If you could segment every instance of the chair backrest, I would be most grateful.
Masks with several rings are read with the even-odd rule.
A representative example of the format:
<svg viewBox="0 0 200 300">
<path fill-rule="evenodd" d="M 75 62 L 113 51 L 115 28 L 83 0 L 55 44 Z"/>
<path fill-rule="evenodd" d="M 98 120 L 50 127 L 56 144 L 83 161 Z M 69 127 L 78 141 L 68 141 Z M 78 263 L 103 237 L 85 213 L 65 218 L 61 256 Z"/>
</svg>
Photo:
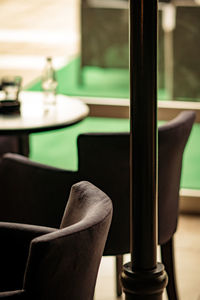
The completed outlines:
<svg viewBox="0 0 200 300">
<path fill-rule="evenodd" d="M 113 203 L 113 217 L 108 239 L 106 244 L 105 253 L 112 255 L 129 252 L 129 133 L 88 133 L 79 135 L 78 140 L 79 173 L 81 178 L 84 178 L 97 186 L 110 196 Z"/>
<path fill-rule="evenodd" d="M 69 199 L 61 224 L 61 229 L 54 232 L 37 238 L 32 241 L 29 256 L 24 283 L 24 289 L 31 299 L 35 299 L 42 300 L 46 299 L 51 300 L 92 300 L 94 295 L 94 290 L 99 266 L 110 225 L 112 216 L 112 203 L 108 196 L 93 185 L 88 182 L 80 182 L 72 186 Z"/>
<path fill-rule="evenodd" d="M 163 244 L 169 240 L 172 236 L 176 230 L 179 211 L 179 195 L 181 174 L 182 166 L 182 162 L 184 150 L 189 137 L 195 118 L 195 113 L 191 111 L 184 111 L 171 121 L 160 127 L 158 133 L 158 180 L 158 217 L 158 230 L 159 244 Z"/>
<path fill-rule="evenodd" d="M 104 253 L 106 255 L 116 255 L 130 252 L 129 239 L 129 159 L 129 133 L 88 133 L 86 134 L 81 134 L 78 138 L 79 169 L 80 177 L 93 183 L 105 192 L 113 200 L 113 218 Z M 178 211 L 179 190 L 183 151 L 191 130 L 195 117 L 194 112 L 182 112 L 177 118 L 159 128 L 159 163 L 158 169 L 159 191 L 158 195 L 159 203 L 159 245 L 170 239 L 173 234 L 176 230 Z"/>
<path fill-rule="evenodd" d="M 31 161 L 25 157 L 15 154 L 10 153 L 3 156 L 0 167 L 0 176 L 1 198 L 2 200 L 0 204 L 0 221 L 13 222 L 38 225 L 59 228 L 60 224 L 67 202 L 71 187 L 74 183 L 79 181 L 77 177 L 77 172 L 52 167 Z"/>
</svg>

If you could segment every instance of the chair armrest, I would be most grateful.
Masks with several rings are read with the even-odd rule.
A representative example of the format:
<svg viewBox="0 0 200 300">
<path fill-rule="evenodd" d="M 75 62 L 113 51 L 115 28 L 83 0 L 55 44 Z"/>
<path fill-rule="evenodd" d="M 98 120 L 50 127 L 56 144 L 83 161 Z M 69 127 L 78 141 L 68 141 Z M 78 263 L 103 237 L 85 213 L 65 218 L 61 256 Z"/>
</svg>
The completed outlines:
<svg viewBox="0 0 200 300">
<path fill-rule="evenodd" d="M 52 232 L 57 230 L 53 228 L 47 228 L 39 226 L 1 222 L 0 223 L 0 239 L 1 243 L 0 252 L 0 291 L 6 291 L 18 289 L 22 288 L 25 269 L 28 256 L 30 243 L 33 238 Z"/>
<path fill-rule="evenodd" d="M 6 222 L 0 222 L 0 238 L 3 243 L 3 245 L 1 243 L 0 252 L 3 246 L 4 248 L 6 242 L 7 243 L 11 240 L 12 240 L 12 244 L 16 239 L 17 244 L 26 243 L 30 243 L 32 239 L 41 235 L 47 234 L 58 230 L 55 228 L 41 226 L 25 224 L 14 223 Z"/>
<path fill-rule="evenodd" d="M 26 293 L 22 290 L 15 290 L 17 291 L 1 292 L 0 293 L 0 299 L 11 299 L 16 300 L 14 299 L 18 300 L 16 299 L 28 300 L 27 296 L 26 298 Z"/>
<path fill-rule="evenodd" d="M 67 202 L 71 187 L 74 183 L 78 182 L 78 172 L 65 170 L 48 166 L 34 162 L 25 157 L 15 154 L 7 154 L 2 157 L 0 165 L 0 188 L 1 192 L 0 213 L 0 221 L 12 222 L 38 225 L 59 228 L 60 222 L 62 218 L 64 211 Z"/>
<path fill-rule="evenodd" d="M 0 253 L 0 260 L 3 258 L 4 261 L 6 257 L 10 260 L 9 254 L 13 257 L 14 255 L 17 259 L 17 257 L 21 257 L 27 259 L 29 248 L 30 242 L 35 238 L 39 236 L 53 232 L 57 230 L 58 229 L 40 226 L 12 223 L 4 222 L 0 222 L 0 238 L 1 242 Z"/>
</svg>

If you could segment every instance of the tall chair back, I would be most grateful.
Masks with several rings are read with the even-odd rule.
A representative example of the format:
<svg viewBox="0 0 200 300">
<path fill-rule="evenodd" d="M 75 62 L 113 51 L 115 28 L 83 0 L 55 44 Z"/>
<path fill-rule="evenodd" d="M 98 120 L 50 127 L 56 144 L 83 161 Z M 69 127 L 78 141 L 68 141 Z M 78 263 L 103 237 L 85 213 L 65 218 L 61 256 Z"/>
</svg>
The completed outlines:
<svg viewBox="0 0 200 300">
<path fill-rule="evenodd" d="M 130 195 L 129 188 L 129 133 L 85 133 L 78 136 L 78 146 L 79 168 L 80 177 L 85 179 L 91 182 L 106 192 L 113 201 L 114 213 L 112 223 L 104 254 L 113 255 L 127 253 L 130 251 L 129 242 L 129 199 Z M 195 117 L 195 112 L 187 111 L 189 112 L 183 112 L 173 120 L 159 127 L 158 132 L 158 140 L 159 144 L 158 151 L 159 158 L 158 163 L 158 174 L 159 190 L 158 194 L 159 220 L 159 244 L 166 242 L 173 234 L 176 230 L 178 213 L 179 191 L 183 154 L 186 143 L 190 134 Z"/>
</svg>

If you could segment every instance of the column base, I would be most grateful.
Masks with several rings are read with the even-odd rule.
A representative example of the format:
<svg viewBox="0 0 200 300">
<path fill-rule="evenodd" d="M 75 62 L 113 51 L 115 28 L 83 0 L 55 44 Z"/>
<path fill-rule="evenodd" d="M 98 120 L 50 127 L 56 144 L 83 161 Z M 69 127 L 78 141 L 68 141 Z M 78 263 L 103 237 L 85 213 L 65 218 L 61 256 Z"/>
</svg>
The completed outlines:
<svg viewBox="0 0 200 300">
<path fill-rule="evenodd" d="M 123 291 L 125 294 L 125 300 L 162 300 L 162 295 L 165 287 L 166 287 L 168 280 L 167 273 L 165 272 L 164 265 L 160 263 L 158 263 L 156 268 L 152 270 L 148 271 L 131 271 L 131 265 L 132 264 L 128 263 L 124 265 L 123 270 L 121 277 Z"/>
</svg>

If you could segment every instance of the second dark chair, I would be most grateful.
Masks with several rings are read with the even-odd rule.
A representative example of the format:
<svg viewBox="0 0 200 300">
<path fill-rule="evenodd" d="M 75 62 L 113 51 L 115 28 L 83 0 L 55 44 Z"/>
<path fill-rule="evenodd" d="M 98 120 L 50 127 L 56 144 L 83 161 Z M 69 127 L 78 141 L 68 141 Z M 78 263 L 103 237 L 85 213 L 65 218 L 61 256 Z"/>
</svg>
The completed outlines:
<svg viewBox="0 0 200 300">
<path fill-rule="evenodd" d="M 60 230 L 47 227 L 24 224 L 4 222 L 0 222 L 0 238 L 2 243 L 0 249 L 0 299 L 45 300 L 93 300 L 95 285 L 99 266 L 103 252 L 112 217 L 112 203 L 108 196 L 89 182 L 82 181 L 72 186 L 69 198 L 60 226 Z"/>
<path fill-rule="evenodd" d="M 97 186 L 107 194 L 113 200 L 113 218 L 108 238 L 104 252 L 104 255 L 115 255 L 117 259 L 117 294 L 121 295 L 121 288 L 119 280 L 119 275 L 122 265 L 122 255 L 129 252 L 129 133 L 92 133 L 80 135 L 78 139 L 78 149 L 79 167 L 77 172 L 63 170 L 45 166 L 31 161 L 18 155 L 10 154 L 4 156 L 0 168 L 0 180 L 1 196 L 3 200 L 0 204 L 0 221 L 10 221 L 48 226 L 53 227 L 58 227 L 60 218 L 62 216 L 65 204 L 66 195 L 70 190 L 72 184 L 81 180 L 88 180 Z M 168 296 L 170 300 L 174 300 L 178 299 L 175 277 L 173 254 L 173 236 L 176 230 L 179 211 L 178 210 L 180 181 L 181 173 L 183 152 L 192 128 L 194 121 L 196 115 L 192 112 L 182 112 L 178 117 L 159 128 L 159 188 L 158 192 L 159 220 L 159 244 L 161 245 L 162 259 L 169 276 L 169 282 L 167 288 Z"/>
<path fill-rule="evenodd" d="M 129 241 L 130 237 L 129 230 L 129 171 L 129 133 L 105 134 L 92 133 L 88 134 L 80 135 L 78 139 L 79 159 L 79 170 L 81 178 L 85 178 L 95 184 L 106 192 L 111 198 L 113 202 L 114 215 L 106 245 L 104 255 L 116 255 L 117 294 L 121 296 L 121 287 L 119 277 L 122 269 L 123 261 L 123 254 L 129 253 L 130 246 Z M 169 280 L 167 288 L 168 298 L 171 300 L 178 300 L 178 294 L 176 286 L 174 257 L 173 240 L 173 236 L 176 231 L 179 212 L 179 194 L 183 153 L 191 131 L 195 118 L 195 113 L 189 111 L 180 113 L 175 119 L 159 127 L 158 134 L 158 242 L 161 247 L 162 260 L 169 276 Z"/>
</svg>

